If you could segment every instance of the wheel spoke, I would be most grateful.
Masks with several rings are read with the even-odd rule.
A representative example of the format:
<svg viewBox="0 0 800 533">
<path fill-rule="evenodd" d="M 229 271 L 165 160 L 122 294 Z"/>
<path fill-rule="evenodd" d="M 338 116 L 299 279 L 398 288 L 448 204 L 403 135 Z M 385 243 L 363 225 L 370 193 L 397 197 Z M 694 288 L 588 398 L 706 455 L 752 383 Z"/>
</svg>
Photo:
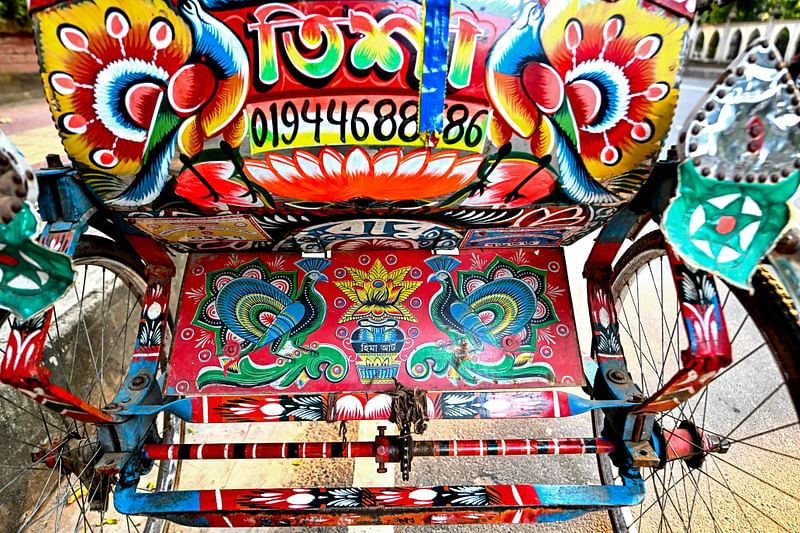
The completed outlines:
<svg viewBox="0 0 800 533">
<path fill-rule="evenodd" d="M 735 432 L 757 412 L 762 407 L 779 391 L 784 387 L 785 383 L 781 383 L 770 392 L 765 398 L 761 400 L 757 406 L 753 409 L 732 429 L 727 433 L 725 437 L 728 438 Z"/>
<path fill-rule="evenodd" d="M 742 513 L 742 514 L 748 522 L 751 531 L 755 531 L 756 529 L 750 521 L 748 513 L 744 511 L 738 499 L 734 496 L 733 500 Z M 729 492 L 733 492 L 728 481 L 723 472 L 716 461 L 713 461 L 713 457 L 711 462 L 713 462 L 723 481 L 725 486 Z"/>
<path fill-rule="evenodd" d="M 746 498 L 742 496 L 737 492 L 725 486 L 726 485 L 712 476 L 707 471 L 701 470 L 697 470 L 701 473 L 710 479 L 710 480 L 728 490 L 736 498 L 738 498 L 752 508 L 762 516 L 785 531 L 791 532 L 791 530 L 778 522 L 773 518 L 757 507 Z"/>
<path fill-rule="evenodd" d="M 778 520 L 770 516 L 769 497 L 795 500 L 783 507 L 799 509 L 800 492 L 754 462 L 754 454 L 770 454 L 788 467 L 793 468 L 800 456 L 789 443 L 796 443 L 798 423 L 793 405 L 784 407 L 787 398 L 798 399 L 793 382 L 785 382 L 780 370 L 783 364 L 785 375 L 790 376 L 793 368 L 786 366 L 792 347 L 800 338 L 784 311 L 774 319 L 764 314 L 763 300 L 754 299 L 715 280 L 721 309 L 726 316 L 733 361 L 692 397 L 669 412 L 655 414 L 655 420 L 661 428 L 675 427 L 688 420 L 703 434 L 713 438 L 726 438 L 735 451 L 728 454 L 705 451 L 702 445 L 677 433 L 669 438 L 687 441 L 699 454 L 706 455 L 704 466 L 698 469 L 690 468 L 682 458 L 669 462 L 660 470 L 641 470 L 647 494 L 644 502 L 628 516 L 616 510 L 611 515 L 616 533 L 636 529 L 642 533 L 678 530 L 693 531 L 726 531 L 730 525 L 718 518 L 730 512 L 741 526 L 753 531 L 765 529 L 789 529 L 781 521 L 796 523 L 800 517 L 792 510 Z M 681 352 L 687 344 L 680 304 L 673 290 L 673 272 L 659 239 L 644 238 L 626 251 L 615 268 L 612 289 L 628 371 L 644 394 L 650 395 L 663 386 L 675 371 L 683 367 Z M 601 479 L 606 483 L 614 482 L 618 473 L 607 460 L 601 463 Z M 757 286 L 756 299 L 762 290 L 778 305 L 784 305 L 774 292 Z M 748 498 L 741 491 L 750 489 L 766 496 L 764 500 Z M 777 385 L 764 370 L 774 370 L 781 378 Z M 769 332 L 791 330 L 786 338 Z"/>
<path fill-rule="evenodd" d="M 9 397 L 0 389 L 0 401 L 5 401 L 15 420 L 27 420 L 0 428 L 0 438 L 3 448 L 21 450 L 0 462 L 0 496 L 4 502 L 14 502 L 23 514 L 0 518 L 0 523 L 14 530 L 82 533 L 110 528 L 103 525 L 107 512 L 90 510 L 92 497 L 105 498 L 104 494 L 91 494 L 82 488 L 85 481 L 93 492 L 109 489 L 94 469 L 93 460 L 86 460 L 89 455 L 97 457 L 103 452 L 96 443 L 70 441 L 70 451 L 53 444 L 71 433 L 85 436 L 94 425 L 63 418 L 22 395 Z M 136 327 L 145 283 L 133 269 L 101 255 L 75 260 L 78 266 L 77 279 L 66 299 L 60 300 L 53 309 L 45 343 L 47 351 L 44 360 L 50 370 L 53 383 L 95 405 L 109 401 L 125 376 L 132 352 L 133 339 L 128 330 Z M 49 450 L 49 455 L 38 460 L 25 459 L 25 448 Z M 125 525 L 119 524 L 119 530 L 142 531 L 137 521 L 126 517 Z M 46 457 L 56 457 L 54 468 L 45 466 Z M 66 474 L 66 463 L 79 472 Z M 160 526 L 147 526 L 146 531 L 161 531 Z M 41 437 L 46 439 L 50 446 L 37 445 Z M 90 444 L 96 448 L 82 452 L 81 448 Z M 75 468 L 74 461 L 80 461 L 81 468 Z M 63 453 L 71 453 L 69 461 Z"/>
</svg>

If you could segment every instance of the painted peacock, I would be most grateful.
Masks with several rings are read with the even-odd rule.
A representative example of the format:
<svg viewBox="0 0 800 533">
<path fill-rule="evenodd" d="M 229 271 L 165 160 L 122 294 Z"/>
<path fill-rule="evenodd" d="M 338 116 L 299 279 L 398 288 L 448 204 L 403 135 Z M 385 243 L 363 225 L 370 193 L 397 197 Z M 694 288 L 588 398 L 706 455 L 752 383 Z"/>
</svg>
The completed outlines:
<svg viewBox="0 0 800 533">
<path fill-rule="evenodd" d="M 229 282 L 220 289 L 216 299 L 216 308 L 219 318 L 232 332 L 254 346 L 250 357 L 256 363 L 260 363 L 258 349 L 271 344 L 271 353 L 278 354 L 290 343 L 295 348 L 307 349 L 304 344 L 308 336 L 322 325 L 326 314 L 326 302 L 315 287 L 317 282 L 328 280 L 327 276 L 321 272 L 330 265 L 329 259 L 305 258 L 295 263 L 306 273 L 298 289 L 291 295 L 283 292 L 273 285 L 263 280 L 244 278 L 238 278 Z"/>
<path fill-rule="evenodd" d="M 434 271 L 427 281 L 438 281 L 441 287 L 431 300 L 429 308 L 430 315 L 436 326 L 447 334 L 454 344 L 460 344 L 465 338 L 474 349 L 480 349 L 485 344 L 507 351 L 513 351 L 518 345 L 514 336 L 523 332 L 533 317 L 537 306 L 537 298 L 530 286 L 523 281 L 515 278 L 498 278 L 484 284 L 466 294 L 460 294 L 453 282 L 451 272 L 461 263 L 456 259 L 444 256 L 425 259 L 426 264 Z"/>
<path fill-rule="evenodd" d="M 496 41 L 486 62 L 486 90 L 495 111 L 491 126 L 492 141 L 497 147 L 506 144 L 513 134 L 529 139 L 532 153 L 539 158 L 549 155 L 558 163 L 560 189 L 574 202 L 609 203 L 620 199 L 610 190 L 615 178 L 629 172 L 657 150 L 667 130 L 677 99 L 677 91 L 673 90 L 681 41 L 685 27 L 640 6 L 636 0 L 623 0 L 614 3 L 573 0 L 526 0 L 514 22 Z"/>
<path fill-rule="evenodd" d="M 47 81 L 46 91 L 67 152 L 75 162 L 86 167 L 81 177 L 109 204 L 126 207 L 141 206 L 154 201 L 161 193 L 169 176 L 169 165 L 177 149 L 189 159 L 201 151 L 205 140 L 219 136 L 234 148 L 240 145 L 246 132 L 246 120 L 243 108 L 249 85 L 250 68 L 246 49 L 233 31 L 206 11 L 201 0 L 179 0 L 176 10 L 165 0 L 140 0 L 133 9 L 126 0 L 107 0 L 103 2 L 72 2 L 41 20 L 42 62 Z"/>
</svg>

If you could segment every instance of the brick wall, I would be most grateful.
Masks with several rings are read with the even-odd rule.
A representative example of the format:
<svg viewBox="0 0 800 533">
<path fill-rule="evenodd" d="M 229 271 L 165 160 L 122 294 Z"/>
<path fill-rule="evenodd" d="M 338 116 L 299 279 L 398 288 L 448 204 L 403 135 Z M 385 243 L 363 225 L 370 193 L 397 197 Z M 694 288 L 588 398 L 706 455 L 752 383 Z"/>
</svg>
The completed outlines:
<svg viewBox="0 0 800 533">
<path fill-rule="evenodd" d="M 0 74 L 33 74 L 39 71 L 33 38 L 32 34 L 24 33 L 0 33 L 0 54 L 3 58 L 0 61 Z"/>
</svg>

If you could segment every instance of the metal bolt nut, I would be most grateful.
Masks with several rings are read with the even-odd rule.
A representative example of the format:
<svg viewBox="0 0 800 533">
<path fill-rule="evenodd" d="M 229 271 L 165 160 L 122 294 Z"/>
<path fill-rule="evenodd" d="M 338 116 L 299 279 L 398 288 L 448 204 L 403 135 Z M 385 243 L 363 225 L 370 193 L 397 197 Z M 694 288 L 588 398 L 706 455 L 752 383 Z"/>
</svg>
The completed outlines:
<svg viewBox="0 0 800 533">
<path fill-rule="evenodd" d="M 785 255 L 792 255 L 796 253 L 800 247 L 800 236 L 796 230 L 790 230 L 779 240 L 776 246 L 775 251 L 780 254 Z"/>
<path fill-rule="evenodd" d="M 141 390 L 145 388 L 149 384 L 150 380 L 149 376 L 146 374 L 140 374 L 133 377 L 130 384 L 128 388 L 132 390 Z"/>
<path fill-rule="evenodd" d="M 618 384 L 624 384 L 628 382 L 628 379 L 626 373 L 619 369 L 610 369 L 606 375 L 611 382 Z"/>
</svg>

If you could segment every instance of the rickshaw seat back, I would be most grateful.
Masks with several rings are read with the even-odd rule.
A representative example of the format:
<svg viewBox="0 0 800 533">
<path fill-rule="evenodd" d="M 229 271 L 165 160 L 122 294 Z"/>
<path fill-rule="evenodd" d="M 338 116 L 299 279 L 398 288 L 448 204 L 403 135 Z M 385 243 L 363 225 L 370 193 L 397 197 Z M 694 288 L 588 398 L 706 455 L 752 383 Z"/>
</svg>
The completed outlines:
<svg viewBox="0 0 800 533">
<path fill-rule="evenodd" d="M 65 148 L 85 184 L 108 209 L 119 211 L 137 233 L 143 232 L 164 243 L 187 250 L 252 247 L 297 252 L 330 250 L 319 238 L 336 240 L 326 223 L 359 218 L 425 221 L 437 238 L 424 232 L 410 240 L 381 231 L 364 236 L 366 248 L 410 243 L 416 248 L 490 246 L 552 246 L 572 241 L 604 221 L 639 189 L 668 129 L 676 102 L 682 41 L 692 15 L 687 3 L 665 0 L 491 2 L 487 0 L 406 2 L 261 2 L 253 0 L 32 0 L 31 6 L 46 95 Z M 311 228 L 315 236 L 306 244 L 298 234 Z"/>
</svg>

